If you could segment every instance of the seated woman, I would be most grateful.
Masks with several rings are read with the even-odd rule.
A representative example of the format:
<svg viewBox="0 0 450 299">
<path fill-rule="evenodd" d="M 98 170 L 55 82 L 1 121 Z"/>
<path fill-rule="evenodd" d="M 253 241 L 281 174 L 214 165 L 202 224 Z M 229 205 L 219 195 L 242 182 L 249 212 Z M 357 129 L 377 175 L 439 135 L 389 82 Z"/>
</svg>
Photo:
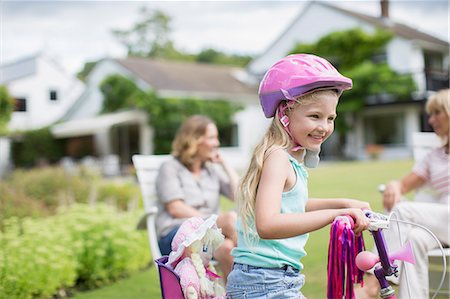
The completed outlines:
<svg viewBox="0 0 450 299">
<path fill-rule="evenodd" d="M 219 152 L 218 130 L 214 122 L 206 116 L 196 115 L 187 119 L 178 130 L 172 144 L 172 153 L 173 158 L 162 164 L 156 180 L 156 188 L 159 204 L 159 210 L 156 220 L 156 228 L 159 240 L 159 246 L 163 255 L 169 254 L 171 250 L 171 242 L 181 224 L 188 218 L 195 216 L 206 218 L 213 214 L 218 214 L 217 224 L 226 238 L 224 242 L 215 252 L 214 257 L 218 262 L 225 279 L 231 270 L 233 260 L 230 254 L 232 248 L 236 246 L 237 238 L 234 227 L 236 219 L 236 212 L 219 213 L 220 201 L 220 195 L 224 195 L 233 201 L 238 181 L 238 176 L 234 169 L 227 164 Z"/>
<path fill-rule="evenodd" d="M 387 211 L 394 211 L 398 218 L 404 220 L 416 223 L 426 227 L 432 231 L 444 245 L 449 245 L 449 225 L 450 176 L 449 131 L 450 107 L 450 89 L 440 91 L 428 99 L 426 106 L 426 110 L 429 116 L 429 123 L 442 141 L 442 146 L 433 150 L 421 161 L 416 164 L 410 173 L 398 181 L 389 182 L 383 194 L 383 204 Z M 411 242 L 416 260 L 416 265 L 405 263 L 399 279 L 399 298 L 429 298 L 428 281 L 428 267 L 427 252 L 439 246 L 430 234 L 418 227 L 408 228 L 402 225 L 400 228 L 402 232 L 402 240 Z M 401 201 L 402 195 L 423 186 L 428 183 L 436 191 L 435 202 L 419 202 Z M 378 282 L 374 275 L 367 275 L 364 288 L 360 288 L 355 292 L 358 299 L 369 298 L 377 298 L 380 287 Z M 395 225 L 391 225 L 392 229 L 385 230 L 386 241 L 391 252 L 399 246 L 399 235 Z M 406 267 L 407 275 L 404 274 Z"/>
</svg>

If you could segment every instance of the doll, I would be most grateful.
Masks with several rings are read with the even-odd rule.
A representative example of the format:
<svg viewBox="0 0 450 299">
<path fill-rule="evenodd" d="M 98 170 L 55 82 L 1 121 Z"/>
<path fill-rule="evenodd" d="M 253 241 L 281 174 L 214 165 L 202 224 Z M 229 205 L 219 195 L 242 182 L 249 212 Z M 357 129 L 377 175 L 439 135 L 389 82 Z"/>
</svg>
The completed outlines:
<svg viewBox="0 0 450 299">
<path fill-rule="evenodd" d="M 213 215 L 204 220 L 200 217 L 193 217 L 186 220 L 180 227 L 171 243 L 172 251 L 169 256 L 168 263 L 180 277 L 180 282 L 185 298 L 190 299 L 194 299 L 199 298 L 203 299 L 218 298 L 225 298 L 225 292 L 223 287 L 219 284 L 218 280 L 220 277 L 215 272 L 214 266 L 210 262 L 212 258 L 213 252 L 223 242 L 224 237 L 216 224 L 217 215 Z"/>
</svg>

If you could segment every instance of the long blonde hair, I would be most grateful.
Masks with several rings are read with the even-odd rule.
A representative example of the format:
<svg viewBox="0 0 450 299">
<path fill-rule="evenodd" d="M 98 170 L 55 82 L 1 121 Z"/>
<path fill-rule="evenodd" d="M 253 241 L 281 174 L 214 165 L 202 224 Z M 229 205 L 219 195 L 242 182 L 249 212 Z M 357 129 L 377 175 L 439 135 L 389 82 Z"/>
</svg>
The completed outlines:
<svg viewBox="0 0 450 299">
<path fill-rule="evenodd" d="M 209 117 L 202 115 L 193 115 L 186 120 L 179 128 L 172 143 L 172 150 L 171 154 L 176 158 L 184 165 L 189 169 L 192 167 L 193 159 L 197 154 L 198 150 L 198 146 L 203 136 L 206 134 L 207 126 L 214 123 Z"/>
<path fill-rule="evenodd" d="M 248 236 L 247 231 L 252 235 L 256 234 L 253 227 L 250 225 L 255 218 L 254 210 L 255 212 L 256 194 L 259 186 L 259 182 L 261 177 L 263 165 L 266 158 L 274 151 L 278 149 L 288 150 L 293 147 L 293 142 L 281 123 L 278 117 L 278 107 L 271 124 L 260 143 L 255 148 L 253 152 L 251 161 L 248 168 L 239 185 L 237 197 L 238 211 L 241 219 L 244 236 Z M 329 92 L 338 95 L 335 90 L 320 90 L 297 98 L 296 103 L 286 109 L 285 113 L 288 117 L 297 106 L 308 103 L 317 99 L 321 94 Z"/>
<path fill-rule="evenodd" d="M 429 97 L 426 104 L 426 111 L 429 115 L 434 110 L 442 110 L 447 116 L 449 120 L 450 118 L 450 89 L 445 89 L 439 91 L 435 94 Z M 443 146 L 445 146 L 447 150 L 449 150 L 450 130 L 449 131 L 447 135 L 448 136 L 438 136 L 441 138 Z"/>
</svg>

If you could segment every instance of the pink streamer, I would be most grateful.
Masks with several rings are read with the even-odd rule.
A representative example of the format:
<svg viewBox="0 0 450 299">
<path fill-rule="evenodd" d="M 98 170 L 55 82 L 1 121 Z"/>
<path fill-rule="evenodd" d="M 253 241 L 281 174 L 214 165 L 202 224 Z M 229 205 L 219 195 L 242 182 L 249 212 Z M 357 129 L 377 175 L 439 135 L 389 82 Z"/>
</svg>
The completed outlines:
<svg viewBox="0 0 450 299">
<path fill-rule="evenodd" d="M 330 241 L 328 251 L 328 276 L 327 299 L 354 299 L 354 284 L 359 283 L 363 284 L 363 272 L 356 267 L 355 259 L 357 254 L 364 250 L 364 242 L 362 234 L 356 238 L 352 230 L 353 220 L 348 215 L 344 217 L 338 217 L 333 221 L 330 232 Z"/>
</svg>

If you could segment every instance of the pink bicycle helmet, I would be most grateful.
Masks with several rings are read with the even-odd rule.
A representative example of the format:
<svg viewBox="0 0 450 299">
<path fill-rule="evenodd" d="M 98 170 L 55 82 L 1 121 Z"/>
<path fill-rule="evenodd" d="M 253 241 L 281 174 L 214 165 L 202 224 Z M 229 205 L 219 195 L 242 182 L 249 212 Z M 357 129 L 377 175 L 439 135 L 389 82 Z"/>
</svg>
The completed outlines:
<svg viewBox="0 0 450 299">
<path fill-rule="evenodd" d="M 281 101 L 288 100 L 293 100 L 314 90 L 321 89 L 336 89 L 341 92 L 352 88 L 352 80 L 343 76 L 326 60 L 320 57 L 309 54 L 292 54 L 276 62 L 265 74 L 260 84 L 259 91 L 260 103 L 267 118 L 273 117 L 277 108 Z"/>
</svg>

